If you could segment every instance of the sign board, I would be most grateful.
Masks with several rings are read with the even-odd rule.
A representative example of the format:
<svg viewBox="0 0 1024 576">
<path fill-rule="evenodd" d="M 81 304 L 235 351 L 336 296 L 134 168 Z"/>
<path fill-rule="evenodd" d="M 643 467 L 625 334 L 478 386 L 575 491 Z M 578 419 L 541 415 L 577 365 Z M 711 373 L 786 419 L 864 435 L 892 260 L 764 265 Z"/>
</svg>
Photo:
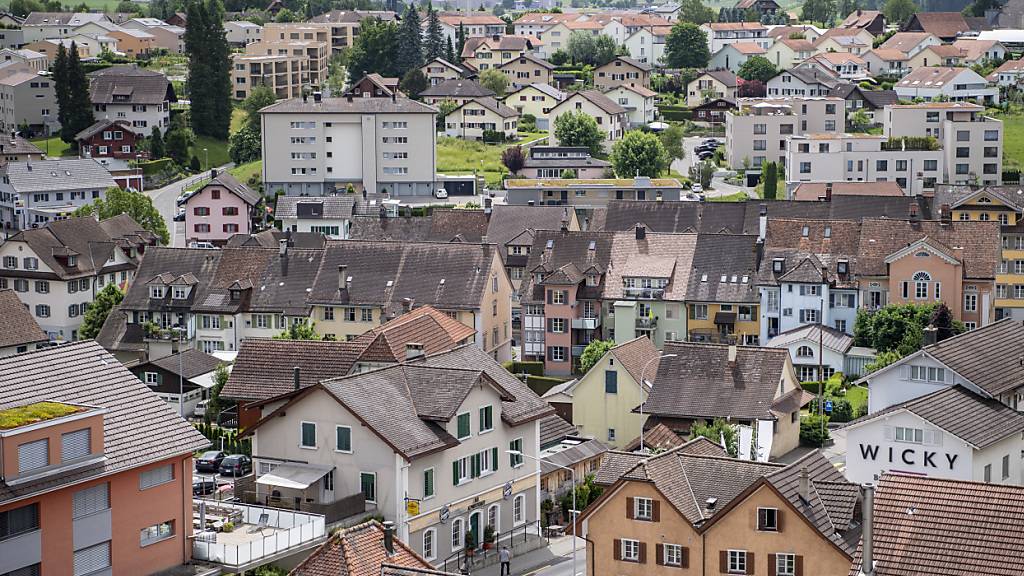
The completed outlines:
<svg viewBox="0 0 1024 576">
<path fill-rule="evenodd" d="M 503 499 L 507 500 L 512 496 L 513 485 L 511 481 L 509 481 L 504 484 L 503 489 Z"/>
<path fill-rule="evenodd" d="M 825 401 L 824 408 L 825 412 L 829 414 L 833 413 L 833 401 L 830 399 Z"/>
<path fill-rule="evenodd" d="M 420 501 L 415 499 L 407 499 L 406 502 L 407 509 L 407 513 L 411 516 L 416 516 L 420 514 Z"/>
<path fill-rule="evenodd" d="M 446 505 L 439 510 L 439 520 L 441 524 L 446 523 L 450 516 L 450 512 L 449 507 Z"/>
</svg>

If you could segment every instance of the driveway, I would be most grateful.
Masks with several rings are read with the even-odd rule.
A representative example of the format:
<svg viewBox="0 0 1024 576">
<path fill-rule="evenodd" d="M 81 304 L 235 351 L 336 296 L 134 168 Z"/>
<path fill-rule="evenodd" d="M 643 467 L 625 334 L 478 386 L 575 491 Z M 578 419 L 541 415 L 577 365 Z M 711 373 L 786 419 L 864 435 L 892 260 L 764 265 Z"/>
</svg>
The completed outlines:
<svg viewBox="0 0 1024 576">
<path fill-rule="evenodd" d="M 725 178 L 732 173 L 727 170 L 718 170 L 712 178 L 711 189 L 705 193 L 705 197 L 710 198 L 729 196 L 742 192 L 746 194 L 751 198 L 757 198 L 753 188 L 734 185 L 725 182 Z M 694 150 L 706 137 L 687 137 L 683 138 L 684 158 L 674 160 L 671 165 L 672 169 L 685 176 L 689 176 L 690 168 L 700 162 Z M 720 140 L 724 140 L 724 137 L 716 137 Z"/>
</svg>

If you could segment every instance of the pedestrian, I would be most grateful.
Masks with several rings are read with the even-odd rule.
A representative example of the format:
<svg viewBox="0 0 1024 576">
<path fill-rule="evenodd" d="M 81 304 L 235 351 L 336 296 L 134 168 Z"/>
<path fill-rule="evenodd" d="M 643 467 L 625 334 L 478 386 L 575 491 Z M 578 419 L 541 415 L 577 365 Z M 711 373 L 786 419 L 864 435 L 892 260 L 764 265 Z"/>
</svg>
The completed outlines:
<svg viewBox="0 0 1024 576">
<path fill-rule="evenodd" d="M 510 563 L 512 556 L 511 550 L 506 546 L 502 546 L 499 552 L 500 570 L 500 576 L 511 576 Z"/>
<path fill-rule="evenodd" d="M 460 573 L 465 576 L 469 576 L 470 574 L 469 560 L 468 557 L 463 559 L 463 561 L 460 567 Z"/>
</svg>

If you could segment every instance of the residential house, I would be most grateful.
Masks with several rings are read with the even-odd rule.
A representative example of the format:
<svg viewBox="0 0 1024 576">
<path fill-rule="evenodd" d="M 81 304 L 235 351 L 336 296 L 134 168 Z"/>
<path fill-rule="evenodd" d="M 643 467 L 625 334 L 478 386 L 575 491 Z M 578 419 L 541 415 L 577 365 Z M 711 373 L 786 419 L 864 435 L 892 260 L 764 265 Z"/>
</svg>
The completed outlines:
<svg viewBox="0 0 1024 576">
<path fill-rule="evenodd" d="M 866 372 L 865 365 L 875 359 L 875 350 L 853 346 L 853 337 L 834 328 L 820 324 L 806 324 L 781 333 L 768 341 L 766 345 L 772 348 L 783 348 L 789 351 L 798 377 L 801 382 L 812 382 L 830 378 L 834 373 L 841 373 L 851 377 L 856 377 Z M 819 368 L 823 376 L 819 376 Z"/>
<path fill-rule="evenodd" d="M 578 482 L 595 472 L 608 448 L 599 440 L 569 436 L 552 445 L 541 445 L 541 468 L 540 487 L 542 500 L 556 501 L 576 488 Z"/>
<path fill-rule="evenodd" d="M 184 26 L 175 25 L 155 18 L 133 18 L 121 23 L 122 28 L 140 30 L 148 33 L 154 37 L 154 47 L 166 50 L 171 53 L 184 53 L 184 36 L 185 30 Z M 255 39 L 260 38 L 257 32 Z"/>
<path fill-rule="evenodd" d="M 805 97 L 819 97 L 828 96 L 831 91 L 843 83 L 838 74 L 823 66 L 807 62 L 790 69 L 782 71 L 768 81 L 766 88 L 766 93 L 769 98 L 788 97 L 792 96 Z"/>
<path fill-rule="evenodd" d="M 801 66 L 810 66 L 827 72 L 843 81 L 855 83 L 869 78 L 866 61 L 859 56 L 847 53 L 831 53 L 827 52 L 814 55 L 804 62 Z"/>
<path fill-rule="evenodd" d="M 282 223 L 282 229 L 293 233 L 304 232 L 323 234 L 332 239 L 349 239 L 355 201 L 352 195 L 338 195 L 319 197 L 291 196 L 279 196 L 275 202 L 274 217 Z"/>
<path fill-rule="evenodd" d="M 714 54 L 721 50 L 725 45 L 741 42 L 754 42 L 766 50 L 771 47 L 774 39 L 767 34 L 768 29 L 763 25 L 757 22 L 726 22 L 724 23 L 707 23 L 700 26 L 707 38 L 710 53 Z"/>
<path fill-rule="evenodd" d="M 683 186 L 677 179 L 671 178 L 652 179 L 642 176 L 630 179 L 613 179 L 609 178 L 595 179 L 509 179 L 505 180 L 506 202 L 513 205 L 570 205 L 582 208 L 595 208 L 602 207 L 615 200 L 638 200 L 650 202 L 671 201 L 679 201 Z"/>
<path fill-rule="evenodd" d="M 126 573 L 184 569 L 192 558 L 192 454 L 209 446 L 210 442 L 171 409 L 112 356 L 92 340 L 39 350 L 5 359 L 0 366 L 0 414 L 6 423 L 2 443 L 5 454 L 21 456 L 4 458 L 0 515 L 5 521 L 4 539 L 0 543 L 0 567 L 9 572 L 31 574 L 68 571 L 74 565 L 97 572 Z"/>
<path fill-rule="evenodd" d="M 741 454 L 742 458 L 766 462 L 784 455 L 799 445 L 799 411 L 811 398 L 799 385 L 788 351 L 780 349 L 703 343 L 667 342 L 664 347 L 653 388 L 641 410 L 649 416 L 644 427 L 663 423 L 681 435 L 688 436 L 694 425 L 727 418 L 740 426 L 752 429 L 754 440 L 747 454 Z"/>
<path fill-rule="evenodd" d="M 809 58 L 817 52 L 815 47 L 813 41 L 803 38 L 793 38 L 785 37 L 783 38 L 778 38 L 772 45 L 763 55 L 778 69 L 785 70 L 793 67 Z"/>
<path fill-rule="evenodd" d="M 718 52 L 714 53 L 708 65 L 712 68 L 719 69 L 726 69 L 734 73 L 738 72 L 745 62 L 752 57 L 757 56 L 766 57 L 766 49 L 754 42 L 738 42 L 724 45 Z"/>
<path fill-rule="evenodd" d="M 87 159 L 65 159 L 40 161 L 8 162 L 5 168 L 3 181 L 0 185 L 0 207 L 5 228 L 24 229 L 69 217 L 76 209 L 104 196 L 106 190 L 116 185 L 110 173 L 98 161 Z"/>
<path fill-rule="evenodd" d="M 19 135 L 13 134 L 9 139 L 0 139 L 0 169 L 10 162 L 39 161 L 44 159 L 45 151 L 39 148 L 33 143 Z"/>
<path fill-rule="evenodd" d="M 547 61 L 527 53 L 525 53 L 516 58 L 495 67 L 509 77 L 509 85 L 513 89 L 533 84 L 552 84 L 552 73 L 555 67 Z"/>
<path fill-rule="evenodd" d="M 446 13 L 442 12 L 438 15 L 445 41 L 450 39 L 453 45 L 457 44 L 460 26 L 467 39 L 477 37 L 484 37 L 503 36 L 506 32 L 506 23 L 500 18 L 489 13 L 463 12 Z M 522 35 L 517 29 L 516 35 Z"/>
<path fill-rule="evenodd" d="M 710 101 L 718 99 L 735 100 L 738 84 L 737 76 L 731 70 L 708 70 L 704 72 L 687 85 L 687 98 L 686 103 L 687 107 L 694 108 Z"/>
<path fill-rule="evenodd" d="M 536 126 L 538 130 L 551 130 L 551 124 L 548 117 L 551 110 L 566 98 L 567 94 L 547 84 L 542 83 L 526 84 L 503 98 L 505 106 L 515 109 L 521 116 L 529 114 L 535 117 Z"/>
<path fill-rule="evenodd" d="M 345 574 L 351 576 L 409 576 L 421 574 L 436 576 L 454 576 L 454 574 L 435 571 L 431 563 L 395 535 L 394 523 L 371 520 L 357 525 L 342 529 L 333 535 L 290 572 L 288 576 L 321 576 L 325 574 Z"/>
<path fill-rule="evenodd" d="M 735 101 L 722 98 L 717 98 L 705 102 L 695 107 L 691 108 L 693 121 L 711 124 L 719 123 L 724 125 L 726 118 L 726 112 L 737 109 Z"/>
<path fill-rule="evenodd" d="M 50 38 L 25 44 L 22 48 L 43 54 L 53 61 L 56 56 L 59 46 L 63 45 L 67 51 L 74 45 L 81 58 L 98 58 L 101 53 L 116 51 L 116 40 L 108 36 L 91 36 L 83 34 L 74 34 L 58 38 Z"/>
<path fill-rule="evenodd" d="M 177 101 L 173 86 L 164 74 L 130 65 L 110 67 L 90 73 L 90 96 L 95 117 L 99 119 L 108 118 L 129 121 L 133 129 L 148 137 L 155 127 L 165 131 L 169 124 L 169 103 Z"/>
<path fill-rule="evenodd" d="M 837 27 L 827 30 L 814 41 L 815 49 L 819 52 L 846 52 L 861 55 L 872 49 L 874 37 L 871 33 L 863 29 Z"/>
<path fill-rule="evenodd" d="M 144 136 L 131 127 L 127 120 L 114 121 L 109 119 L 101 119 L 77 134 L 75 138 L 78 143 L 80 152 L 85 158 L 113 158 L 125 160 L 134 160 L 144 155 L 148 157 L 148 153 L 144 154 L 138 149 L 138 145 Z"/>
<path fill-rule="evenodd" d="M 435 86 L 445 81 L 461 79 L 465 74 L 465 69 L 460 66 L 451 63 L 441 58 L 436 58 L 425 64 L 420 68 L 427 80 L 429 86 Z"/>
<path fill-rule="evenodd" d="M 148 32 L 129 28 L 120 28 L 108 32 L 108 35 L 117 42 L 117 51 L 131 58 L 145 57 L 157 48 L 156 41 L 156 37 Z"/>
<path fill-rule="evenodd" d="M 760 299 L 754 282 L 757 265 L 755 251 L 756 236 L 736 234 L 705 234 L 698 235 L 686 292 L 686 341 L 702 342 L 735 343 L 747 345 L 759 345 L 759 307 Z"/>
<path fill-rule="evenodd" d="M 745 10 L 753 10 L 760 14 L 762 17 L 768 15 L 774 15 L 777 11 L 781 9 L 780 5 L 774 0 L 740 0 L 736 3 L 735 8 Z"/>
<path fill-rule="evenodd" d="M 563 173 L 568 170 L 573 172 L 579 179 L 599 179 L 609 170 L 611 165 L 608 161 L 592 157 L 588 149 L 584 147 L 533 146 L 529 148 L 522 172 L 525 176 L 537 179 L 560 179 Z"/>
<path fill-rule="evenodd" d="M 53 79 L 36 71 L 28 64 L 12 64 L 0 69 L 0 98 L 7 104 L 0 108 L 0 128 L 6 133 L 17 131 L 28 125 L 30 130 L 46 134 L 53 133 L 61 127 L 57 119 L 57 102 Z"/>
<path fill-rule="evenodd" d="M 186 243 L 190 245 L 197 242 L 207 242 L 217 245 L 224 245 L 233 234 L 247 234 L 251 232 L 253 219 L 257 216 L 256 209 L 263 199 L 260 194 L 239 181 L 226 170 L 221 172 L 214 168 L 210 174 L 211 179 L 200 187 L 197 191 L 187 197 L 183 205 L 185 212 L 185 231 Z"/>
<path fill-rule="evenodd" d="M 628 111 L 623 107 L 612 100 L 598 90 L 582 90 L 569 94 L 567 98 L 556 105 L 551 109 L 548 117 L 551 126 L 553 126 L 557 118 L 563 114 L 570 113 L 583 113 L 594 118 L 599 128 L 605 135 L 606 146 L 610 151 L 611 143 L 622 138 L 628 128 Z M 557 141 L 551 143 L 558 145 Z"/>
<path fill-rule="evenodd" d="M 261 110 L 264 158 L 262 178 L 266 190 L 284 189 L 287 195 L 325 195 L 351 184 L 359 190 L 402 196 L 428 196 L 435 190 L 436 108 L 404 98 L 322 98 L 315 94 L 312 99 L 295 99 L 282 101 Z"/>
<path fill-rule="evenodd" d="M 406 96 L 399 89 L 399 78 L 385 78 L 376 73 L 372 73 L 364 76 L 349 87 L 342 96 L 346 96 L 351 95 L 357 97 L 391 98 L 394 96 Z"/>
<path fill-rule="evenodd" d="M 618 86 L 641 86 L 649 89 L 652 66 L 624 56 L 618 56 L 614 60 L 594 69 L 594 88 L 605 91 Z"/>
<path fill-rule="evenodd" d="M 445 118 L 445 135 L 449 137 L 480 141 L 495 138 L 500 133 L 500 139 L 514 140 L 518 132 L 518 120 L 521 114 L 514 109 L 507 106 L 501 101 L 493 97 L 485 97 L 472 100 L 463 104 L 448 114 Z"/>
<path fill-rule="evenodd" d="M 491 68 L 498 68 L 514 60 L 531 53 L 534 49 L 535 38 L 500 34 L 488 35 L 490 36 L 467 37 L 461 54 L 462 62 L 476 70 L 481 71 Z"/>
<path fill-rule="evenodd" d="M 528 35 L 534 37 L 546 39 L 550 37 L 547 33 L 552 27 L 561 22 L 571 22 L 576 21 L 581 18 L 578 14 L 566 13 L 526 12 L 513 21 L 514 31 L 516 35 L 524 36 Z"/>
<path fill-rule="evenodd" d="M 757 168 L 767 161 L 784 162 L 787 137 L 793 135 L 841 132 L 845 126 L 845 102 L 839 98 L 825 96 L 811 97 L 790 96 L 779 98 L 753 99 L 739 99 L 737 111 L 726 112 L 726 156 L 730 167 L 736 169 L 744 166 L 745 161 Z"/>
<path fill-rule="evenodd" d="M 75 29 L 89 22 L 100 22 L 110 24 L 109 18 L 103 13 L 39 12 L 32 12 L 26 16 L 21 24 L 21 28 L 24 34 L 24 42 L 29 43 L 50 38 L 64 38 L 73 34 Z"/>
<path fill-rule="evenodd" d="M 627 110 L 630 128 L 635 128 L 648 125 L 654 122 L 656 113 L 655 100 L 658 93 L 642 86 L 621 85 L 606 91 L 605 95 Z"/>
<path fill-rule="evenodd" d="M 896 50 L 902 52 L 911 57 L 928 47 L 942 45 L 942 40 L 936 36 L 927 32 L 898 32 L 889 38 L 879 46 L 879 49 L 886 50 Z"/>
<path fill-rule="evenodd" d="M 27 44 L 24 39 L 24 32 L 18 24 L 14 27 L 8 27 L 0 28 L 0 48 L 17 50 L 22 48 Z"/>
<path fill-rule="evenodd" d="M 881 111 L 887 106 L 897 104 L 898 98 L 894 90 L 871 90 L 862 88 L 859 84 L 843 83 L 833 88 L 829 95 L 842 98 L 846 101 L 847 116 L 858 111 L 864 111 L 868 117 L 877 123 L 882 119 Z"/>
<path fill-rule="evenodd" d="M 22 302 L 15 291 L 11 289 L 1 289 L 0 294 L 0 350 L 0 358 L 24 353 L 34 349 L 42 348 L 49 344 L 49 336 L 42 330 L 30 311 Z"/>
<path fill-rule="evenodd" d="M 753 574 L 847 576 L 860 530 L 857 514 L 858 490 L 816 450 L 786 466 L 684 452 L 682 446 L 632 463 L 627 460 L 625 473 L 579 516 L 577 527 L 587 543 L 587 558 L 602 558 L 598 563 L 588 563 L 588 575 L 599 576 L 618 574 Z"/>
<path fill-rule="evenodd" d="M 655 65 L 661 64 L 664 60 L 664 56 L 667 38 L 671 30 L 672 26 L 641 27 L 626 38 L 624 44 L 631 57 L 640 62 Z"/>
<path fill-rule="evenodd" d="M 457 105 L 461 105 L 476 99 L 497 96 L 494 92 L 473 80 L 463 79 L 451 79 L 430 86 L 419 94 L 420 99 L 427 104 L 436 105 L 446 102 L 451 102 Z"/>
<path fill-rule="evenodd" d="M 0 61 L 5 62 L 11 62 L 17 64 L 25 64 L 32 70 L 39 72 L 45 71 L 49 69 L 50 63 L 48 57 L 43 54 L 24 49 L 0 48 Z"/>
<path fill-rule="evenodd" d="M 539 420 L 553 413 L 546 403 L 486 353 L 474 346 L 466 346 L 369 372 L 325 380 L 263 403 L 261 420 L 246 431 L 261 448 L 255 460 L 257 489 L 273 499 L 289 502 L 296 497 L 324 504 L 348 503 L 358 516 L 370 509 L 395 525 L 398 536 L 430 562 L 442 562 L 471 543 L 478 546 L 487 525 L 500 534 L 539 520 L 539 462 L 521 455 L 539 454 Z"/>
<path fill-rule="evenodd" d="M 1018 456 L 1024 444 L 1024 414 L 990 397 L 979 394 L 959 384 L 947 385 L 931 385 L 934 390 L 916 398 L 895 404 L 856 420 L 847 426 L 849 446 L 856 448 L 846 454 L 846 475 L 850 480 L 859 483 L 876 482 L 887 470 L 926 476 L 1019 485 L 1024 484 L 1024 469 Z M 905 373 L 903 378 L 913 378 L 923 367 L 910 364 L 912 373 Z M 944 375 L 944 369 L 932 369 L 933 375 Z"/>
<path fill-rule="evenodd" d="M 863 29 L 875 36 L 881 35 L 885 30 L 886 24 L 884 14 L 878 10 L 866 10 L 858 9 L 846 17 L 838 26 L 844 28 Z"/>
<path fill-rule="evenodd" d="M 981 76 L 969 68 L 939 67 L 928 67 L 914 69 L 893 86 L 900 100 L 913 100 L 918 98 L 928 101 L 942 99 L 952 101 L 972 101 L 985 105 L 999 104 L 999 88 L 989 87 L 988 82 Z"/>
<path fill-rule="evenodd" d="M 132 373 L 149 388 L 172 409 L 183 417 L 188 418 L 194 414 L 199 403 L 210 398 L 210 391 L 215 385 L 214 375 L 219 365 L 225 364 L 221 359 L 196 349 L 186 349 L 176 353 L 139 363 L 129 367 Z"/>
<path fill-rule="evenodd" d="M 998 62 L 1002 62 L 1006 58 L 1008 51 L 1004 45 L 997 40 L 986 40 L 971 38 L 959 38 L 951 45 L 962 53 L 960 60 L 963 65 L 969 66 L 991 64 Z"/>
<path fill-rule="evenodd" d="M 1015 86 L 1021 83 L 1021 75 L 1024 74 L 1024 60 L 1018 59 L 1010 59 L 1003 63 L 998 67 L 986 78 L 990 83 L 994 83 L 1001 87 Z"/>
<path fill-rule="evenodd" d="M 243 47 L 250 43 L 260 41 L 263 37 L 262 33 L 263 27 L 250 21 L 225 21 L 224 24 L 225 35 L 228 42 L 234 46 Z"/>
<path fill-rule="evenodd" d="M 991 28 L 983 24 L 984 18 L 970 18 L 959 12 L 919 12 L 912 15 L 899 29 L 903 32 L 923 32 L 932 34 L 945 42 L 954 42 L 962 33 L 982 30 Z"/>
<path fill-rule="evenodd" d="M 811 24 L 793 24 L 789 25 L 774 25 L 770 27 L 767 34 L 777 42 L 783 39 L 794 37 L 802 37 L 807 40 L 813 42 L 817 40 L 821 35 L 828 31 L 828 29 L 823 29 Z"/>
<path fill-rule="evenodd" d="M 903 77 L 911 71 L 910 62 L 911 57 L 902 51 L 896 50 L 887 50 L 879 48 L 865 52 L 862 56 L 867 65 L 867 68 L 876 79 L 880 77 L 886 77 L 894 79 L 899 79 Z"/>
<path fill-rule="evenodd" d="M 304 55 L 283 54 L 259 55 L 232 53 L 231 58 L 232 63 L 231 72 L 232 97 L 236 100 L 243 100 L 249 96 L 252 90 L 259 86 L 264 86 L 272 90 L 278 99 L 297 98 L 303 96 L 303 87 L 308 83 L 308 63 Z"/>
</svg>

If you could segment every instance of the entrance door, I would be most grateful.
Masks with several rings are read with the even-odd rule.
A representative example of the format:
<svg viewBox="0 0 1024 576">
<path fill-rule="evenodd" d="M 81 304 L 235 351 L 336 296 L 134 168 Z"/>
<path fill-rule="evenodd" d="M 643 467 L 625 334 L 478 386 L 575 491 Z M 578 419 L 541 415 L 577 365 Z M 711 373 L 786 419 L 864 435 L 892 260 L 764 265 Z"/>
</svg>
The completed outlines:
<svg viewBox="0 0 1024 576">
<path fill-rule="evenodd" d="M 482 515 L 479 511 L 471 514 L 469 518 L 469 530 L 473 537 L 473 542 L 475 542 L 475 547 L 478 548 L 482 546 L 481 537 L 482 539 Z"/>
</svg>

